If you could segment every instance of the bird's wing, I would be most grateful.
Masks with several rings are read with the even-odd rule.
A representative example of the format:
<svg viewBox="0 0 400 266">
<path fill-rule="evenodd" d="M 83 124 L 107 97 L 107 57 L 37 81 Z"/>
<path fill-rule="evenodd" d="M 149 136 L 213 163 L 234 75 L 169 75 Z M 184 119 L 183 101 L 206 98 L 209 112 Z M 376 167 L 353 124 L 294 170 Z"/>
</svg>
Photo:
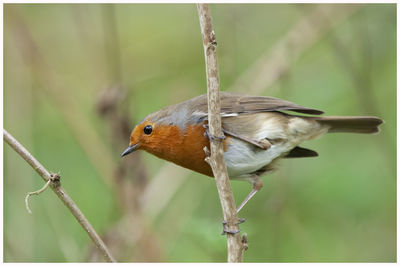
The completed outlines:
<svg viewBox="0 0 400 266">
<path fill-rule="evenodd" d="M 323 114 L 323 111 L 305 107 L 291 102 L 276 98 L 263 96 L 250 96 L 234 93 L 227 93 L 221 92 L 221 111 L 223 115 L 243 114 L 250 113 L 255 113 L 273 111 L 292 111 L 300 113 L 307 114 L 318 115 Z"/>
<path fill-rule="evenodd" d="M 299 113 L 317 115 L 323 114 L 323 111 L 302 106 L 291 102 L 276 98 L 264 96 L 251 96 L 237 93 L 225 92 L 220 92 L 221 108 L 221 117 L 227 117 L 238 116 L 242 114 L 247 114 L 267 112 L 278 111 L 291 111 Z M 208 108 L 207 101 L 207 95 L 202 95 L 185 102 L 187 108 L 192 110 L 192 114 L 200 120 L 207 119 Z"/>
<path fill-rule="evenodd" d="M 285 139 L 286 137 L 283 133 L 287 120 L 287 115 L 280 113 L 268 113 L 266 112 L 281 111 L 291 111 L 299 113 L 317 115 L 323 114 L 323 111 L 309 108 L 287 101 L 277 98 L 261 96 L 249 96 L 237 94 L 226 93 L 221 93 L 221 111 L 223 127 L 227 132 L 232 132 L 231 136 L 238 138 L 245 141 L 247 139 L 252 141 L 246 141 L 264 150 L 271 148 L 271 142 L 275 139 Z M 269 121 L 270 125 L 265 130 L 265 132 L 269 131 L 269 138 L 260 138 L 259 129 L 263 121 L 259 120 Z M 266 141 L 268 145 L 264 145 Z"/>
<path fill-rule="evenodd" d="M 269 139 L 261 138 L 259 133 L 260 125 L 263 121 L 268 120 L 269 122 L 270 139 L 282 139 L 286 138 L 283 133 L 283 128 L 287 121 L 287 116 L 282 113 L 269 113 L 276 111 L 291 111 L 299 113 L 317 115 L 323 114 L 323 111 L 305 107 L 291 102 L 276 98 L 263 96 L 250 96 L 238 93 L 224 92 L 220 92 L 221 106 L 222 126 L 225 133 L 231 136 L 242 140 L 252 144 L 262 149 L 268 149 L 272 143 L 265 143 Z M 207 120 L 207 114 L 208 110 L 207 101 L 207 95 L 202 95 L 187 103 L 189 108 L 197 109 L 193 110 L 191 119 L 196 122 Z"/>
</svg>

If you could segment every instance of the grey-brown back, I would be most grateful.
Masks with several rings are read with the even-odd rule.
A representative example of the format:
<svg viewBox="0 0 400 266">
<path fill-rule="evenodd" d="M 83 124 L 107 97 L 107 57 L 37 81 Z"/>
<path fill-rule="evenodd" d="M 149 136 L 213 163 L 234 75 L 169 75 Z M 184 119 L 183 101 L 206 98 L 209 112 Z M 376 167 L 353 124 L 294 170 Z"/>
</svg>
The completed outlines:
<svg viewBox="0 0 400 266">
<path fill-rule="evenodd" d="M 323 113 L 322 111 L 306 107 L 287 101 L 276 98 L 263 96 L 251 96 L 237 93 L 225 92 L 220 92 L 221 106 L 221 113 L 222 117 L 238 116 L 244 114 L 278 111 L 292 111 L 300 113 L 318 115 Z M 207 99 L 207 95 L 204 94 L 181 103 L 166 107 L 158 111 L 147 116 L 144 120 L 148 120 L 159 123 L 173 125 L 177 125 L 182 128 L 185 128 L 187 124 L 197 124 L 207 119 L 208 108 Z"/>
</svg>

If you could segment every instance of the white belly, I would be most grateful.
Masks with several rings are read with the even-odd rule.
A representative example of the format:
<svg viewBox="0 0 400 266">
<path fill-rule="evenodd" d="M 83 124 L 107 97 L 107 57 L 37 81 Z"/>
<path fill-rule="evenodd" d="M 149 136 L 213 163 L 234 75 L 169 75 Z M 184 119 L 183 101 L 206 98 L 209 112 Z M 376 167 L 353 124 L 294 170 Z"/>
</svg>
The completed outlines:
<svg viewBox="0 0 400 266">
<path fill-rule="evenodd" d="M 264 150 L 260 149 L 253 145 L 238 139 L 231 138 L 231 142 L 229 148 L 224 154 L 224 156 L 229 176 L 234 179 L 237 178 L 245 178 L 250 174 L 269 164 L 275 159 L 280 156 L 284 153 L 290 151 L 293 147 L 287 143 L 283 143 L 278 145 L 272 145 L 268 150 Z"/>
</svg>

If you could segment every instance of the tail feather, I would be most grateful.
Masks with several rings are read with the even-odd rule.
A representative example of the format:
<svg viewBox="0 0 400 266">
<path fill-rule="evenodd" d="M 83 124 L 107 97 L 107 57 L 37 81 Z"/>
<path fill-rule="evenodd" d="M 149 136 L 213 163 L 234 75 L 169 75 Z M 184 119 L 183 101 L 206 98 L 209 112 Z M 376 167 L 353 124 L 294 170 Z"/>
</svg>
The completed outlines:
<svg viewBox="0 0 400 266">
<path fill-rule="evenodd" d="M 316 151 L 304 148 L 297 146 L 296 147 L 291 150 L 290 150 L 288 154 L 283 157 L 286 158 L 294 158 L 311 157 L 317 157 L 318 155 L 318 153 Z"/>
<path fill-rule="evenodd" d="M 329 116 L 325 117 L 315 117 L 315 121 L 319 122 L 320 124 L 329 126 L 328 133 L 340 132 L 357 133 L 363 133 L 368 134 L 375 133 L 379 132 L 379 125 L 384 122 L 377 117 L 369 116 L 350 116 L 346 117 L 338 116 Z"/>
</svg>

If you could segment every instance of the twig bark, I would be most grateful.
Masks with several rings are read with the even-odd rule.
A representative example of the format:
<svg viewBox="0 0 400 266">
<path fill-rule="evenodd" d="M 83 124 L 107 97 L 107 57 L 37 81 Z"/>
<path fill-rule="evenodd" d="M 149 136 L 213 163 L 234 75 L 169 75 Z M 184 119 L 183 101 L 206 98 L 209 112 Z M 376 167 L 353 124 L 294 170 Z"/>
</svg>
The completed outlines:
<svg viewBox="0 0 400 266">
<path fill-rule="evenodd" d="M 42 177 L 45 182 L 51 181 L 50 186 L 52 189 L 64 204 L 68 208 L 79 223 L 92 240 L 104 257 L 108 262 L 116 262 L 111 254 L 90 223 L 83 214 L 75 203 L 61 186 L 59 180 L 53 178 L 52 174 L 45 168 L 16 140 L 13 136 L 3 129 L 3 138 L 36 172 Z"/>
<path fill-rule="evenodd" d="M 224 218 L 228 231 L 239 231 L 238 220 L 234 199 L 224 159 L 222 141 L 223 134 L 221 128 L 220 102 L 219 89 L 219 79 L 216 50 L 216 40 L 208 4 L 197 4 L 205 56 L 206 67 L 208 104 L 208 120 L 210 136 L 210 144 L 211 152 L 210 156 L 206 159 L 212 168 L 216 183 L 222 208 Z M 243 245 L 239 233 L 227 233 L 228 257 L 228 262 L 242 262 Z"/>
</svg>

